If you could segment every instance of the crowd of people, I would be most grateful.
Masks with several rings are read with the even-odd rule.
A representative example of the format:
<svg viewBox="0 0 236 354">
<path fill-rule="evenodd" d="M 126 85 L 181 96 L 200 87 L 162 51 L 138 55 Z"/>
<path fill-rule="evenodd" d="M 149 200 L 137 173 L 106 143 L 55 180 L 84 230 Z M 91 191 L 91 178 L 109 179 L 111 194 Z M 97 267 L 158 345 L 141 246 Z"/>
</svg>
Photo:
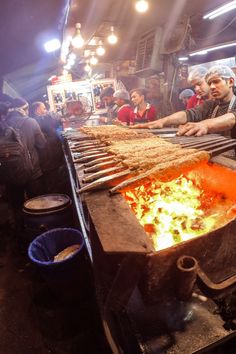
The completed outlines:
<svg viewBox="0 0 236 354">
<path fill-rule="evenodd" d="M 106 87 L 101 93 L 100 98 L 105 104 L 107 108 L 107 112 L 106 116 L 102 116 L 99 120 L 101 124 L 110 124 L 133 125 L 138 123 L 154 121 L 157 117 L 157 114 L 155 106 L 149 103 L 146 98 L 147 93 L 145 89 L 140 88 L 134 89 L 129 92 L 125 89 L 121 89 L 116 91 L 111 87 Z"/>
<path fill-rule="evenodd" d="M 177 135 L 184 135 L 189 136 L 194 135 L 199 136 L 211 133 L 219 133 L 236 138 L 236 130 L 235 126 L 236 120 L 236 97 L 234 93 L 235 75 L 232 69 L 227 66 L 219 65 L 206 70 L 204 77 L 198 77 L 198 82 L 196 82 L 196 87 L 198 90 L 198 94 L 201 98 L 202 102 L 192 108 L 177 112 L 155 121 L 136 125 L 135 128 L 156 128 L 160 129 L 169 126 L 177 126 L 178 130 Z"/>
<path fill-rule="evenodd" d="M 216 65 L 207 70 L 204 66 L 199 66 L 190 71 L 188 78 L 188 82 L 192 89 L 187 89 L 183 90 L 179 97 L 185 105 L 186 109 L 157 119 L 157 113 L 155 107 L 146 100 L 145 90 L 141 89 L 134 89 L 130 92 L 123 90 L 114 91 L 111 87 L 104 89 L 101 94 L 101 98 L 106 104 L 108 109 L 106 116 L 100 118 L 100 124 L 116 124 L 127 125 L 131 128 L 155 128 L 160 129 L 166 127 L 174 126 L 178 127 L 177 135 L 184 135 L 188 136 L 193 135 L 199 136 L 211 133 L 218 133 L 236 138 L 236 132 L 235 124 L 236 116 L 236 98 L 234 93 L 235 79 L 235 74 L 230 67 L 222 65 Z"/>
<path fill-rule="evenodd" d="M 17 216 L 21 209 L 25 200 L 26 199 L 49 193 L 64 193 L 64 179 L 62 182 L 62 175 L 65 170 L 64 158 L 58 130 L 61 126 L 61 119 L 54 113 L 47 110 L 44 102 L 34 102 L 30 108 L 27 101 L 22 98 L 11 99 L 10 96 L 7 102 L 0 102 L 0 144 L 6 144 L 6 136 L 10 128 L 19 135 L 21 144 L 25 147 L 30 158 L 31 163 L 29 176 L 25 183 L 18 183 L 16 175 L 16 182 L 6 181 L 6 187 L 7 195 L 10 204 Z"/>
<path fill-rule="evenodd" d="M 146 90 L 139 88 L 129 91 L 122 89 L 116 91 L 111 87 L 107 87 L 101 92 L 100 97 L 107 107 L 107 113 L 99 118 L 100 124 L 116 124 L 128 126 L 132 128 L 160 128 L 174 126 L 178 127 L 177 135 L 194 135 L 199 136 L 210 133 L 219 133 L 236 138 L 236 132 L 235 124 L 236 118 L 236 98 L 234 93 L 235 75 L 232 69 L 226 66 L 218 65 L 207 70 L 205 67 L 200 66 L 190 72 L 187 80 L 192 89 L 186 88 L 179 96 L 185 105 L 186 109 L 158 119 L 156 108 L 146 100 Z M 43 102 L 36 101 L 30 106 L 23 98 L 15 98 L 6 103 L 0 102 L 0 137 L 6 125 L 19 131 L 21 138 L 29 153 L 32 164 L 32 169 L 29 180 L 23 185 L 6 183 L 9 197 L 12 205 L 16 208 L 22 207 L 25 197 L 30 198 L 40 195 L 50 193 L 62 192 L 63 181 L 60 185 L 60 177 L 65 173 L 64 158 L 58 130 L 60 130 L 62 125 L 61 118 L 48 110 Z"/>
</svg>

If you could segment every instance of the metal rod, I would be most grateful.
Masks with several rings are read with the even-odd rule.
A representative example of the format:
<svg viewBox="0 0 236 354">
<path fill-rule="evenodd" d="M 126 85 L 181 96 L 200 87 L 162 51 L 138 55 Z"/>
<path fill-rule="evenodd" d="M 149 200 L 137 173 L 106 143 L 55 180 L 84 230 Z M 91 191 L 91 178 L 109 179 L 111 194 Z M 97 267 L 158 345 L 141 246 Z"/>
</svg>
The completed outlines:
<svg viewBox="0 0 236 354">
<path fill-rule="evenodd" d="M 76 150 L 71 150 L 74 152 L 82 152 L 91 150 L 99 148 L 99 149 L 107 146 L 105 145 L 100 144 L 102 145 L 100 145 L 96 144 L 98 145 L 93 145 L 80 147 L 75 149 Z"/>
<path fill-rule="evenodd" d="M 74 162 L 79 163 L 87 162 L 92 160 L 99 159 L 97 158 L 108 156 L 108 154 L 106 153 L 97 153 L 99 154 L 94 154 L 79 158 L 74 160 Z"/>
<path fill-rule="evenodd" d="M 126 170 L 121 172 L 108 176 L 101 178 L 77 190 L 78 193 L 81 193 L 99 189 L 102 188 L 109 188 L 109 183 L 117 179 L 125 179 L 123 178 L 130 174 L 130 170 L 128 169 Z"/>
<path fill-rule="evenodd" d="M 227 138 L 223 137 L 220 138 L 212 139 L 204 141 L 194 142 L 182 144 L 182 147 L 186 148 L 187 147 L 193 147 L 191 148 L 205 146 L 215 143 L 220 142 L 224 141 L 222 142 L 228 141 Z"/>
<path fill-rule="evenodd" d="M 234 147 L 236 146 L 236 140 L 232 141 L 234 142 L 231 142 L 228 144 L 221 147 L 219 147 L 209 151 L 209 152 L 211 156 L 212 157 L 216 156 L 220 154 L 230 150 Z"/>
<path fill-rule="evenodd" d="M 79 154 L 75 152 L 74 151 L 74 155 L 78 154 L 79 156 L 77 157 L 83 157 L 88 156 L 92 154 L 98 154 L 105 151 L 104 150 L 103 148 L 95 148 L 97 149 L 92 149 L 88 151 L 79 153 Z"/>
<path fill-rule="evenodd" d="M 118 167 L 113 167 L 105 169 L 89 175 L 83 178 L 82 181 L 84 183 L 88 183 L 98 179 L 99 178 L 108 175 L 110 173 L 124 169 L 124 167 L 122 166 L 116 166 Z"/>
<path fill-rule="evenodd" d="M 108 161 L 113 161 L 117 163 L 119 162 L 115 160 L 113 156 L 109 155 L 110 156 L 102 157 L 101 158 L 85 163 L 84 162 L 84 167 L 91 167 L 100 163 Z"/>
<path fill-rule="evenodd" d="M 112 160 L 109 161 L 97 164 L 88 168 L 84 169 L 84 173 L 96 172 L 104 168 L 111 166 L 115 166 L 117 163 L 116 161 Z"/>
</svg>

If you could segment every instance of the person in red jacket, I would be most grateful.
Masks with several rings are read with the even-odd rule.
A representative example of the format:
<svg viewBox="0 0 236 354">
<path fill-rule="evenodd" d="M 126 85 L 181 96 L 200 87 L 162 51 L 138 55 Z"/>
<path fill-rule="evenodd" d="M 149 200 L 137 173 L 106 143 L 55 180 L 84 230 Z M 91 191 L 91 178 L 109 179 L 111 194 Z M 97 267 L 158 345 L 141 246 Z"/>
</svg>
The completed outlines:
<svg viewBox="0 0 236 354">
<path fill-rule="evenodd" d="M 131 122 L 133 118 L 133 111 L 130 105 L 130 96 L 128 91 L 124 90 L 121 89 L 114 92 L 113 96 L 115 102 L 118 107 L 117 114 L 117 120 L 113 122 L 116 124 L 129 125 L 130 125 Z"/>
<path fill-rule="evenodd" d="M 133 124 L 142 123 L 153 121 L 156 119 L 156 111 L 155 107 L 146 101 L 146 90 L 142 89 L 134 89 L 130 91 L 131 99 L 131 100 L 135 107 L 134 110 L 132 122 Z"/>
<path fill-rule="evenodd" d="M 186 107 L 188 106 L 188 103 L 192 96 L 194 96 L 194 92 L 190 89 L 184 89 L 179 95 L 179 100 L 181 100 L 185 108 Z"/>
</svg>

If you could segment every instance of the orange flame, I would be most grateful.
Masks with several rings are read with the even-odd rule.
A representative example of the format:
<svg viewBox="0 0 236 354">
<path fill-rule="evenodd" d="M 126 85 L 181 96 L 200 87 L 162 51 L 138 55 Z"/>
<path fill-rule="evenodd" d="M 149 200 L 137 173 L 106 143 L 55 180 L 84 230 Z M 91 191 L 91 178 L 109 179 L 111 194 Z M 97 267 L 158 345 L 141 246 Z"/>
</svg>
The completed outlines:
<svg viewBox="0 0 236 354">
<path fill-rule="evenodd" d="M 155 250 L 159 250 L 167 248 L 173 245 L 207 233 L 216 229 L 226 224 L 235 217 L 236 211 L 234 206 L 236 198 L 230 198 L 230 185 L 232 189 L 232 176 L 236 181 L 236 173 L 229 170 L 223 167 L 206 164 L 203 169 L 201 165 L 171 181 L 165 182 L 153 181 L 152 183 L 140 186 L 130 191 L 122 193 L 149 237 L 152 239 Z M 218 180 L 214 181 L 216 173 Z M 229 175 L 226 179 L 227 174 Z"/>
</svg>

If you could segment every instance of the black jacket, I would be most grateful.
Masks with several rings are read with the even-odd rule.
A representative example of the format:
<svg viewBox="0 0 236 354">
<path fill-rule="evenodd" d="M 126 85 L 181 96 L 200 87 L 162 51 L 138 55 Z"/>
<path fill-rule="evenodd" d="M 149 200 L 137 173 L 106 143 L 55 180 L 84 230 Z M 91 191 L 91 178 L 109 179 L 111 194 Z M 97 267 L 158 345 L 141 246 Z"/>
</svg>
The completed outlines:
<svg viewBox="0 0 236 354">
<path fill-rule="evenodd" d="M 23 119 L 25 120 L 20 129 L 20 134 L 22 142 L 26 145 L 30 154 L 33 170 L 32 176 L 32 180 L 36 179 L 42 175 L 42 171 L 40 166 L 39 157 L 39 153 L 45 149 L 46 145 L 46 140 L 37 122 L 33 118 L 23 116 L 20 112 L 16 111 L 11 111 L 8 115 L 6 120 L 8 125 L 14 128 L 17 128 L 18 120 Z"/>
</svg>

